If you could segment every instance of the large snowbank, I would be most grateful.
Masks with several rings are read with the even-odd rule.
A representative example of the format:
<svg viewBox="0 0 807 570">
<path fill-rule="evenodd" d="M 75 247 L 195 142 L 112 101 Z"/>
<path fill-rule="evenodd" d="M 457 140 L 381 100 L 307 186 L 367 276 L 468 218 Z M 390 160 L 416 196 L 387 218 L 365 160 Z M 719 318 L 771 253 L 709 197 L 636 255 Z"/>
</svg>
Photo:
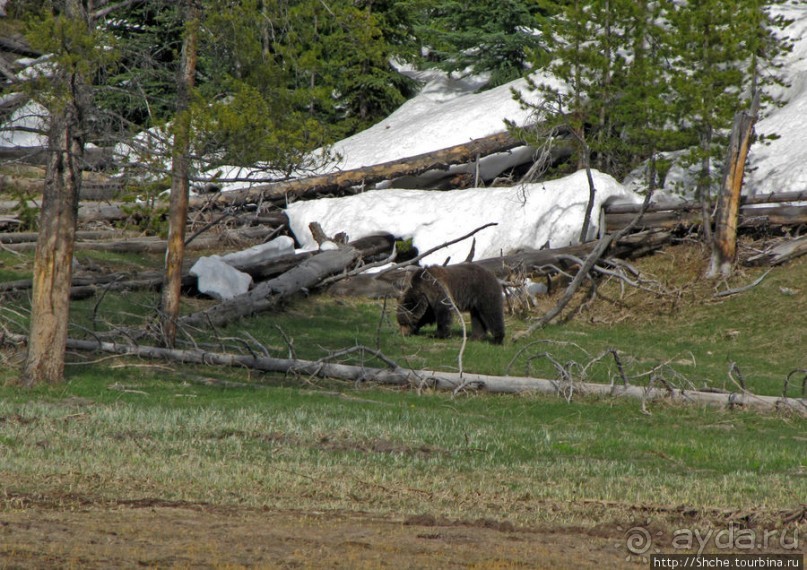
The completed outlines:
<svg viewBox="0 0 807 570">
<path fill-rule="evenodd" d="M 316 249 L 317 245 L 308 228 L 311 222 L 319 222 L 327 235 L 345 232 L 353 239 L 375 232 L 387 231 L 401 238 L 412 238 L 414 245 L 422 252 L 468 233 L 485 224 L 493 222 L 499 224 L 476 233 L 475 260 L 511 253 L 522 248 L 560 247 L 577 242 L 589 195 L 589 188 L 585 171 L 581 172 L 555 181 L 511 187 L 475 188 L 447 192 L 395 189 L 369 191 L 353 196 L 292 203 L 286 210 L 292 231 L 305 249 Z M 611 200 L 639 201 L 637 197 L 611 177 L 595 171 L 593 175 L 597 191 L 592 218 L 592 235 L 597 231 L 600 209 L 604 202 Z M 441 264 L 449 255 L 452 262 L 461 262 L 469 253 L 471 239 L 443 249 L 425 258 L 422 264 Z"/>
</svg>

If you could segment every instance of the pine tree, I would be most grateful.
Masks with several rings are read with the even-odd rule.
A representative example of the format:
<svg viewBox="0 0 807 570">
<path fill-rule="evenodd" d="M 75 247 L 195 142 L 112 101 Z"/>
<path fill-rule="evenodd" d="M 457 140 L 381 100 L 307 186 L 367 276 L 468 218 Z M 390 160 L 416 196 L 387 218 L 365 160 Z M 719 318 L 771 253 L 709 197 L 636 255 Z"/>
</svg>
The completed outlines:
<svg viewBox="0 0 807 570">
<path fill-rule="evenodd" d="M 536 17 L 542 12 L 535 2 L 520 0 L 483 0 L 472 2 L 461 2 L 454 0 L 427 0 L 411 3 L 415 11 L 420 14 L 420 23 L 416 28 L 418 39 L 423 43 L 427 54 L 423 61 L 423 65 L 462 75 L 473 74 L 489 74 L 488 88 L 501 85 L 521 76 L 527 68 L 531 58 L 545 53 L 543 40 L 536 30 Z"/>
<path fill-rule="evenodd" d="M 701 166 L 695 195 L 703 205 L 705 235 L 709 238 L 709 202 L 717 175 L 712 163 L 723 156 L 734 115 L 738 110 L 747 107 L 756 90 L 775 80 L 775 72 L 765 77 L 758 73 L 764 61 L 771 62 L 787 45 L 774 39 L 773 30 L 786 24 L 783 20 L 769 17 L 764 4 L 758 0 L 739 0 L 733 3 L 727 3 L 720 0 L 689 0 L 684 3 L 674 3 L 667 16 L 674 31 L 671 42 L 674 71 L 672 77 L 672 88 L 675 96 L 679 125 L 692 131 L 696 139 L 689 156 L 691 162 Z"/>
<path fill-rule="evenodd" d="M 97 24 L 115 37 L 119 55 L 116 65 L 108 67 L 96 79 L 96 102 L 100 109 L 106 112 L 107 121 L 116 116 L 124 123 L 120 126 L 125 130 L 129 125 L 137 129 L 158 125 L 171 118 L 175 109 L 176 85 L 175 79 L 182 39 L 182 18 L 177 3 L 171 0 L 155 0 L 148 2 L 137 2 L 110 14 Z"/>
<path fill-rule="evenodd" d="M 392 55 L 411 53 L 408 25 L 395 2 L 366 2 L 301 0 L 294 2 L 267 2 L 260 0 L 246 0 L 235 5 L 223 0 L 209 0 L 213 3 L 205 27 L 209 36 L 201 43 L 200 64 L 204 78 L 199 87 L 208 111 L 199 113 L 204 121 L 202 139 L 206 152 L 218 151 L 221 161 L 233 164 L 271 163 L 275 169 L 289 172 L 304 165 L 305 154 L 312 149 L 343 138 L 376 122 L 393 111 L 412 93 L 413 84 L 390 66 Z"/>
<path fill-rule="evenodd" d="M 643 162 L 648 161 L 646 185 L 651 191 L 660 185 L 663 176 L 658 160 L 658 152 L 679 149 L 686 142 L 677 129 L 668 129 L 674 116 L 672 102 L 674 98 L 669 88 L 670 30 L 665 24 L 664 16 L 670 5 L 668 0 L 639 0 L 620 4 L 624 10 L 620 19 L 626 27 L 623 48 L 631 55 L 626 60 L 619 82 L 620 94 L 607 109 L 615 127 L 612 133 L 614 155 L 612 175 L 622 176 Z"/>
</svg>

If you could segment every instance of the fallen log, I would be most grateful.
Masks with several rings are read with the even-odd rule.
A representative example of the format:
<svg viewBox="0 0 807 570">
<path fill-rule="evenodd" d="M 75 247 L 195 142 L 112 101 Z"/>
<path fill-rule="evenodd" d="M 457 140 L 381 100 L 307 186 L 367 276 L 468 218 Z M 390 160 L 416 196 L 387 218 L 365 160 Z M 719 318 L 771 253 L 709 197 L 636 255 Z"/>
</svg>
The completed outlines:
<svg viewBox="0 0 807 570">
<path fill-rule="evenodd" d="M 601 240 L 595 240 L 586 243 L 561 248 L 527 251 L 501 257 L 484 259 L 475 262 L 492 271 L 502 278 L 515 274 L 538 276 L 550 275 L 557 272 L 558 268 L 564 269 L 571 267 L 571 258 L 585 258 L 598 246 Z M 660 230 L 648 230 L 620 237 L 606 249 L 605 256 L 623 259 L 634 259 L 661 248 L 672 240 L 672 233 Z"/>
<path fill-rule="evenodd" d="M 765 204 L 761 205 L 753 204 L 742 206 L 738 227 L 741 229 L 747 229 L 764 228 L 774 226 L 793 226 L 807 223 L 807 204 L 800 205 L 788 204 Z"/>
<path fill-rule="evenodd" d="M 48 152 L 47 147 L 40 147 L 0 147 L 0 161 L 5 162 L 15 162 L 29 165 L 40 166 L 45 166 Z M 85 169 L 97 170 L 106 166 L 111 163 L 112 157 L 112 149 L 107 149 L 92 147 L 85 148 L 85 156 L 82 162 L 82 168 Z"/>
<path fill-rule="evenodd" d="M 498 376 L 425 370 L 412 370 L 404 369 L 386 360 L 388 368 L 380 368 L 316 361 L 218 353 L 199 350 L 182 350 L 89 340 L 67 339 L 67 349 L 133 356 L 189 364 L 199 364 L 247 368 L 265 372 L 302 375 L 358 382 L 373 382 L 383 385 L 457 391 L 464 390 L 504 394 L 543 393 L 568 397 L 570 387 L 576 394 L 634 398 L 645 402 L 657 400 L 769 412 L 784 410 L 807 417 L 807 399 L 756 395 L 746 391 L 729 393 L 681 390 L 673 388 L 664 389 L 623 384 L 600 384 L 588 382 L 573 382 L 528 377 Z M 23 344 L 27 342 L 27 336 L 0 332 L 0 344 Z"/>
<path fill-rule="evenodd" d="M 33 49 L 28 43 L 24 36 L 11 32 L 4 32 L 3 36 L 0 36 L 0 49 L 23 56 L 36 58 L 44 55 L 40 51 Z"/>
<path fill-rule="evenodd" d="M 432 170 L 447 170 L 449 166 L 475 160 L 479 157 L 512 149 L 525 144 L 505 131 L 466 143 L 428 153 L 375 165 L 306 178 L 258 185 L 248 189 L 220 193 L 214 196 L 196 197 L 191 199 L 191 207 L 240 205 L 257 202 L 285 205 L 288 201 L 341 191 L 357 186 L 362 186 L 406 176 L 419 174 Z"/>
<path fill-rule="evenodd" d="M 14 216 L 10 216 L 0 215 L 0 230 L 6 230 L 10 228 L 16 228 L 20 226 L 21 222 L 18 217 Z"/>
<path fill-rule="evenodd" d="M 182 317 L 179 321 L 179 325 L 188 327 L 221 326 L 252 314 L 269 310 L 277 306 L 279 302 L 298 292 L 315 286 L 326 277 L 342 272 L 360 257 L 360 251 L 348 246 L 336 250 L 324 251 L 312 256 L 290 270 L 275 278 L 258 284 L 252 290 L 217 304 L 207 309 Z"/>
<path fill-rule="evenodd" d="M 107 222 L 112 222 L 124 220 L 132 217 L 131 212 L 127 212 L 127 205 L 123 203 L 105 203 L 89 201 L 83 201 L 79 206 L 78 219 L 79 223 L 98 222 L 102 221 Z M 19 208 L 20 204 L 19 200 L 0 200 L 0 212 L 7 213 L 11 216 Z M 30 191 L 35 194 L 40 194 L 44 187 L 44 183 L 39 181 L 37 186 Z M 39 208 L 39 203 L 34 200 L 28 200 L 28 206 L 34 208 Z M 5 176 L 0 176 L 0 190 L 3 189 L 4 181 L 7 181 L 9 177 Z"/>
<path fill-rule="evenodd" d="M 783 193 L 741 198 L 738 227 L 742 229 L 754 229 L 775 226 L 789 226 L 807 223 L 807 192 Z M 674 205 L 667 204 L 663 205 L 655 204 L 650 206 L 636 229 L 656 228 L 661 229 L 687 228 L 700 225 L 701 221 L 700 205 L 689 203 L 683 203 Z M 606 231 L 611 232 L 619 230 L 630 222 L 639 210 L 640 206 L 633 204 L 617 204 L 604 207 Z"/>
<path fill-rule="evenodd" d="M 80 241 L 95 240 L 112 240 L 119 241 L 123 238 L 137 238 L 141 234 L 133 232 L 127 232 L 119 230 L 98 230 L 94 231 L 76 231 L 76 239 Z M 0 233 L 0 243 L 7 244 L 36 243 L 39 234 L 36 232 L 10 232 L 8 233 Z"/>
<path fill-rule="evenodd" d="M 114 273 L 91 276 L 74 276 L 71 283 L 70 295 L 72 300 L 84 299 L 95 295 L 99 290 L 112 291 L 128 291 L 149 289 L 158 290 L 162 287 L 163 275 L 161 271 L 148 271 L 135 274 Z M 0 283 L 0 293 L 8 293 L 26 291 L 32 289 L 32 279 L 26 279 Z M 186 273 L 183 276 L 182 289 L 193 289 L 196 285 L 196 278 Z"/>
<path fill-rule="evenodd" d="M 766 251 L 751 257 L 746 260 L 746 264 L 751 265 L 780 265 L 803 255 L 807 254 L 807 236 L 801 236 L 801 237 L 780 243 L 770 248 Z"/>
<path fill-rule="evenodd" d="M 120 273 L 110 273 L 97 275 L 75 274 L 72 279 L 71 298 L 75 300 L 85 298 L 101 289 L 109 291 L 152 289 L 157 291 L 162 287 L 163 275 L 162 271 L 147 271 L 134 274 Z M 235 268 L 252 276 L 256 283 L 289 271 L 314 255 L 316 252 L 301 252 L 294 254 L 282 256 L 266 261 L 244 264 L 234 264 Z M 390 234 L 380 233 L 357 239 L 349 244 L 358 251 L 362 261 L 368 262 L 391 255 L 395 238 Z M 32 279 L 23 279 L 14 281 L 0 282 L 0 292 L 26 291 L 32 288 Z M 197 260 L 189 257 L 183 265 L 182 289 L 196 289 L 196 277 L 190 275 L 188 270 Z M 35 238 L 36 234 L 25 234 L 25 238 Z"/>
<path fill-rule="evenodd" d="M 144 209 L 142 213 L 135 212 L 132 204 L 128 203 L 112 201 L 99 202 L 82 200 L 79 208 L 78 219 L 79 223 L 105 222 L 110 223 L 132 220 L 136 221 L 146 216 L 148 209 Z M 280 226 L 288 227 L 288 219 L 284 211 L 274 211 L 270 212 L 244 214 L 228 218 L 240 224 Z M 19 206 L 19 201 L 0 200 L 0 213 L 7 213 L 10 219 L 16 219 L 15 211 Z M 31 207 L 38 208 L 38 203 L 28 202 Z M 0 176 L 0 190 L 2 190 L 2 176 Z M 158 206 L 167 206 L 167 204 L 158 203 Z M 42 191 L 41 183 L 38 192 Z"/>
<path fill-rule="evenodd" d="M 105 240 L 76 241 L 73 248 L 77 251 L 85 250 L 102 251 L 108 251 L 120 253 L 145 252 L 157 253 L 164 252 L 166 248 L 167 240 L 157 237 L 138 237 L 138 238 L 122 240 L 112 242 Z M 209 234 L 199 237 L 188 245 L 188 249 L 205 249 L 220 247 L 223 243 L 243 241 L 253 241 L 267 238 L 273 232 L 272 228 L 258 227 L 239 229 L 229 229 L 217 234 Z M 3 246 L 14 251 L 33 251 L 36 247 L 36 241 L 13 243 Z"/>
<path fill-rule="evenodd" d="M 587 257 L 600 241 L 596 240 L 587 243 L 562 248 L 526 251 L 500 257 L 482 259 L 472 262 L 482 266 L 491 271 L 504 281 L 514 276 L 547 277 L 555 275 L 560 271 L 575 272 L 574 266 L 579 264 L 573 260 Z M 380 272 L 376 274 L 361 274 L 353 276 L 329 287 L 328 293 L 338 296 L 366 296 L 376 298 L 398 295 L 408 274 L 405 270 L 389 272 Z M 650 230 L 634 234 L 626 235 L 611 245 L 606 252 L 608 258 L 635 259 L 656 251 L 672 241 L 673 237 L 670 232 L 658 230 Z"/>
</svg>

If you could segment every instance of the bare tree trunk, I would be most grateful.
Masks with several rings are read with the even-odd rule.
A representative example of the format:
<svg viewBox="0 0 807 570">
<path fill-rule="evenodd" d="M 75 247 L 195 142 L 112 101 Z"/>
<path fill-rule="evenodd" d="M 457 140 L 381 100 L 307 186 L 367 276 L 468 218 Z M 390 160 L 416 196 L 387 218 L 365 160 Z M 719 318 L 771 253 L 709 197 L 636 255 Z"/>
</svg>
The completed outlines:
<svg viewBox="0 0 807 570">
<path fill-rule="evenodd" d="M 591 216 L 593 211 L 595 198 L 596 198 L 596 190 L 590 165 L 590 151 L 586 145 L 586 163 L 585 167 L 589 189 L 589 197 L 586 208 L 580 235 L 579 238 L 580 243 L 584 243 L 588 241 L 590 232 Z"/>
<path fill-rule="evenodd" d="M 730 142 L 715 224 L 715 231 L 712 241 L 712 252 L 710 266 L 707 272 L 707 277 L 729 276 L 736 257 L 736 243 L 741 193 L 743 182 L 745 164 L 750 146 L 759 109 L 760 100 L 758 92 L 754 97 L 750 112 L 743 111 L 736 114 Z"/>
<path fill-rule="evenodd" d="M 705 242 L 710 242 L 712 234 L 711 223 L 711 216 L 709 210 L 709 191 L 711 172 L 711 157 L 710 159 L 712 135 L 711 126 L 708 126 L 705 132 L 701 134 L 701 150 L 703 154 L 701 161 L 701 170 L 698 179 L 696 191 L 696 195 L 701 207 L 702 227 L 702 233 Z"/>
<path fill-rule="evenodd" d="M 48 158 L 34 265 L 29 349 L 19 383 L 26 387 L 42 383 L 57 383 L 63 380 L 72 275 L 72 262 L 81 178 L 80 165 L 84 149 L 83 119 L 88 106 L 88 91 L 85 79 L 77 69 L 57 64 L 54 82 L 58 94 L 56 103 L 52 105 L 49 132 Z M 64 17 L 86 27 L 87 18 L 81 3 L 76 0 L 66 1 Z"/>
<path fill-rule="evenodd" d="M 177 331 L 177 320 L 179 316 L 182 278 L 182 269 L 185 247 L 185 233 L 189 199 L 190 141 L 191 129 L 190 100 L 196 66 L 198 34 L 200 23 L 200 8 L 196 0 L 185 0 L 184 7 L 186 25 L 182 51 L 181 66 L 178 80 L 177 111 L 174 123 L 174 142 L 172 160 L 172 185 L 170 199 L 169 222 L 169 232 L 165 264 L 165 274 L 161 304 L 162 333 L 164 345 L 174 347 Z"/>
<path fill-rule="evenodd" d="M 75 107 L 67 105 L 63 114 L 51 117 L 50 150 L 34 265 L 30 338 L 27 357 L 21 381 L 25 386 L 32 386 L 41 382 L 54 383 L 61 381 L 63 377 L 65 343 L 67 336 L 73 248 L 76 227 L 78 196 L 81 173 L 78 165 L 83 145 L 74 134 L 76 120 Z"/>
</svg>

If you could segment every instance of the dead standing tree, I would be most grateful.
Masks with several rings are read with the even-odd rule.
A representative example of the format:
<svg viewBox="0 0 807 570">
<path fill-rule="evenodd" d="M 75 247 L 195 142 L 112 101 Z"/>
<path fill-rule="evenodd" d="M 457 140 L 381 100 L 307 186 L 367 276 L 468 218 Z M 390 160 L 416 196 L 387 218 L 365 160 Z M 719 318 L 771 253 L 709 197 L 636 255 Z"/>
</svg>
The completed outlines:
<svg viewBox="0 0 807 570">
<path fill-rule="evenodd" d="M 85 123 L 90 101 L 88 77 L 94 60 L 87 40 L 90 36 L 89 16 L 80 0 L 65 0 L 61 14 L 52 19 L 57 45 L 52 46 L 55 50 L 54 73 L 51 79 L 51 91 L 45 96 L 50 114 L 48 156 L 34 267 L 30 336 L 27 355 L 20 381 L 25 386 L 60 382 L 63 378 L 72 270 L 72 258 L 77 219 L 78 201 L 81 182 L 81 162 L 84 150 Z"/>
<path fill-rule="evenodd" d="M 712 240 L 712 252 L 710 266 L 707 272 L 707 277 L 729 276 L 736 257 L 736 242 L 741 193 L 743 183 L 745 164 L 752 139 L 760 105 L 760 97 L 758 92 L 754 97 L 750 111 L 742 111 L 736 114 L 731 136 L 723 181 L 715 222 L 715 231 Z"/>
<path fill-rule="evenodd" d="M 36 37 L 39 51 L 51 54 L 49 73 L 33 78 L 35 98 L 49 111 L 47 160 L 34 269 L 30 327 L 30 341 L 20 383 L 25 386 L 60 382 L 63 377 L 72 272 L 72 260 L 78 213 L 78 205 L 82 179 L 81 166 L 85 158 L 85 141 L 91 122 L 92 88 L 91 77 L 115 55 L 100 31 L 95 28 L 94 22 L 115 10 L 144 0 L 129 0 L 111 5 L 75 0 L 63 0 L 49 3 L 52 13 L 39 20 Z"/>
<path fill-rule="evenodd" d="M 197 46 L 201 15 L 201 7 L 198 0 L 184 0 L 183 6 L 185 25 L 180 67 L 177 83 L 177 110 L 174 123 L 172 162 L 172 180 L 169 215 L 169 232 L 165 263 L 165 274 L 161 302 L 161 311 L 163 343 L 169 347 L 174 347 L 177 331 L 177 320 L 179 316 L 182 279 L 182 269 L 185 246 L 185 233 L 189 199 L 189 188 L 191 121 L 190 100 L 193 87 L 197 56 Z"/>
</svg>

